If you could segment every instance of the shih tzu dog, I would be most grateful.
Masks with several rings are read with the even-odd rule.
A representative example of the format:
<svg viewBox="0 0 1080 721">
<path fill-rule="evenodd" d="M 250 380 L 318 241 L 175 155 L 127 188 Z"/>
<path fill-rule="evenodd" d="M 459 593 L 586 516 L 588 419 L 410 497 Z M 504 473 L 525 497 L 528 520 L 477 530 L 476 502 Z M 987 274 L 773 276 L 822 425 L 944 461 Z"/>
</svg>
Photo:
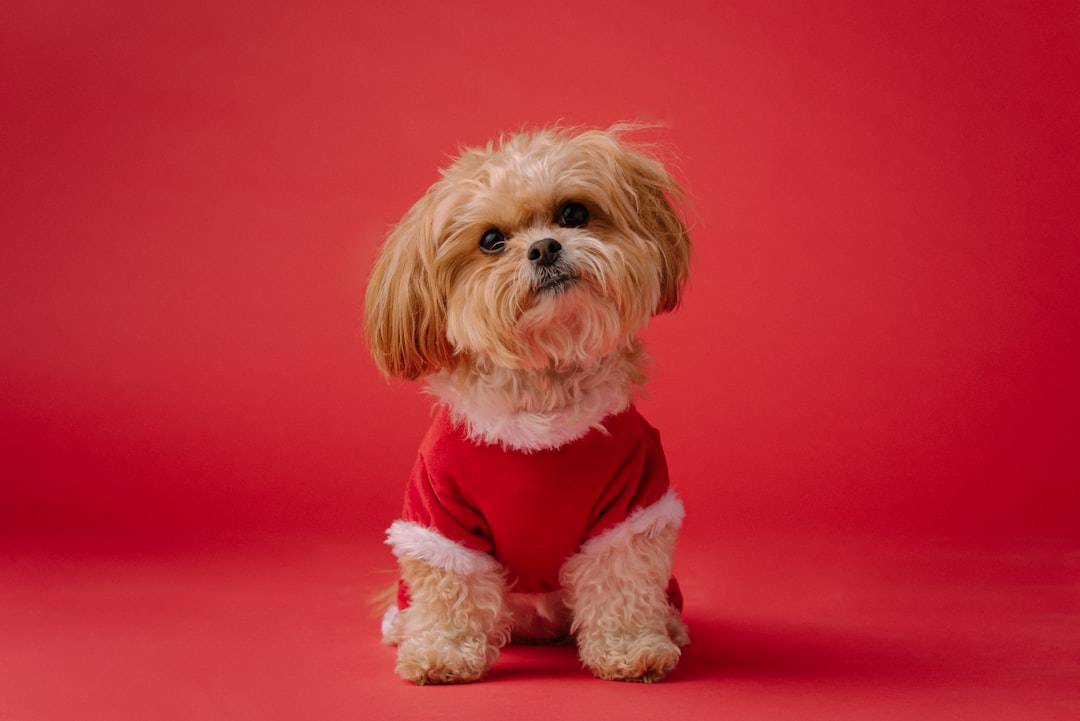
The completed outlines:
<svg viewBox="0 0 1080 721">
<path fill-rule="evenodd" d="M 690 237 L 680 212 L 682 192 L 660 162 L 627 143 L 627 127 L 603 131 L 546 130 L 515 135 L 460 155 L 390 233 L 374 266 L 366 296 L 367 333 L 375 362 L 386 375 L 424 379 L 439 403 L 408 481 L 403 516 L 389 527 L 387 540 L 400 564 L 398 600 L 383 619 L 383 640 L 397 646 L 396 673 L 418 684 L 467 682 L 482 679 L 506 643 L 576 641 L 582 662 L 600 679 L 656 682 L 675 667 L 688 640 L 678 585 L 672 576 L 673 550 L 685 510 L 671 488 L 659 436 L 632 405 L 645 376 L 646 355 L 637 335 L 652 316 L 677 307 L 688 271 Z"/>
</svg>

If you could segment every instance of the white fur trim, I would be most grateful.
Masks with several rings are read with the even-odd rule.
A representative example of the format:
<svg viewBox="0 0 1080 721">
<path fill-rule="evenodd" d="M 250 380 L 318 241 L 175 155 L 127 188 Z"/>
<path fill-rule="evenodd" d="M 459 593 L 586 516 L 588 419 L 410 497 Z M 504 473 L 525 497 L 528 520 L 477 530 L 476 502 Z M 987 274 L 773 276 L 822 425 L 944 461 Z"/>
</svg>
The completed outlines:
<svg viewBox="0 0 1080 721">
<path fill-rule="evenodd" d="M 431 389 L 450 410 L 453 421 L 457 424 L 463 424 L 470 439 L 477 442 L 497 444 L 507 449 L 527 453 L 557 448 L 581 438 L 595 428 L 604 432 L 603 419 L 626 409 L 630 403 L 630 393 L 626 388 L 602 387 L 578 404 L 548 411 L 534 412 L 527 411 L 505 412 L 473 403 L 465 395 L 459 395 L 447 385 L 432 380 Z"/>
<path fill-rule="evenodd" d="M 463 546 L 450 540 L 433 530 L 411 522 L 397 520 L 388 528 L 386 544 L 390 545 L 396 557 L 421 560 L 434 567 L 462 575 L 498 570 L 501 566 L 492 556 Z"/>
<path fill-rule="evenodd" d="M 643 534 L 651 535 L 670 527 L 679 528 L 685 515 L 685 510 L 681 500 L 670 489 L 666 494 L 653 504 L 635 511 L 622 523 L 605 531 L 584 543 L 581 548 L 581 553 L 593 555 L 602 553 L 614 547 L 625 544 L 631 537 Z"/>
<path fill-rule="evenodd" d="M 382 638 L 384 643 L 391 644 L 396 641 L 393 634 L 395 622 L 399 614 L 399 610 L 395 602 L 389 607 L 382 618 L 381 627 Z"/>
<path fill-rule="evenodd" d="M 594 429 L 604 432 L 603 420 L 625 410 L 631 403 L 635 390 L 643 377 L 644 353 L 639 344 L 624 351 L 612 353 L 580 368 L 557 376 L 548 376 L 543 372 L 492 367 L 483 372 L 473 371 L 463 376 L 445 373 L 429 377 L 427 390 L 449 409 L 454 423 L 463 426 L 469 438 L 476 442 L 501 445 L 505 449 L 528 453 L 557 448 L 581 438 Z"/>
<path fill-rule="evenodd" d="M 468 434 L 472 440 L 492 444 L 499 444 L 508 449 L 527 453 L 557 448 L 582 438 L 592 429 L 605 430 L 601 422 L 608 416 L 626 409 L 629 403 L 628 399 L 612 399 L 613 402 L 583 413 L 575 409 L 539 413 L 521 412 L 510 415 L 474 413 L 469 414 L 456 407 L 451 406 L 454 421 L 458 423 L 465 421 Z"/>
</svg>

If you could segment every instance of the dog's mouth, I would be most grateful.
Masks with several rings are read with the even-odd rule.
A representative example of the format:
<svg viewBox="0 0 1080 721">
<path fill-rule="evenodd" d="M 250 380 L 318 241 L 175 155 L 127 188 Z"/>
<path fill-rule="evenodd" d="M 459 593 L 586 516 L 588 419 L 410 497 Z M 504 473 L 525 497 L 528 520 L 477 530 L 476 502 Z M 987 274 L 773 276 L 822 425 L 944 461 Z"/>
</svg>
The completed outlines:
<svg viewBox="0 0 1080 721">
<path fill-rule="evenodd" d="M 552 270 L 545 273 L 540 277 L 536 281 L 533 288 L 534 292 L 539 295 L 556 295 L 564 292 L 574 285 L 579 280 L 578 276 L 567 270 Z"/>
</svg>

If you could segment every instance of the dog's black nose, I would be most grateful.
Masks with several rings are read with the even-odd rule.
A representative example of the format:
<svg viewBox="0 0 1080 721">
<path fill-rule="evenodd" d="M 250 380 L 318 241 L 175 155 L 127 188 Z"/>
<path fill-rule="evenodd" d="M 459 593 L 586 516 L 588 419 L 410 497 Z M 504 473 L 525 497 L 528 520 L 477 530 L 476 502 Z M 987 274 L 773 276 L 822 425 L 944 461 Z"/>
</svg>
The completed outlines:
<svg viewBox="0 0 1080 721">
<path fill-rule="evenodd" d="M 537 241 L 531 244 L 527 252 L 527 256 L 528 260 L 535 264 L 543 267 L 552 265 L 557 259 L 562 247 L 558 241 L 552 238 L 546 238 Z"/>
</svg>

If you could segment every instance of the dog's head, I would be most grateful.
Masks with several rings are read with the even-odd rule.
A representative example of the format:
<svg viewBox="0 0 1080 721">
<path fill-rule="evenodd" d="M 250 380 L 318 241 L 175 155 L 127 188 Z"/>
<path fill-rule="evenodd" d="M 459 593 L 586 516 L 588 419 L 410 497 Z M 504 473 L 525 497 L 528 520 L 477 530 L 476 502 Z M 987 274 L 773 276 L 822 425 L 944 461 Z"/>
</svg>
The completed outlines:
<svg viewBox="0 0 1080 721">
<path fill-rule="evenodd" d="M 376 363 L 384 373 L 409 379 L 470 363 L 514 369 L 531 369 L 580 363 L 629 345 L 651 316 L 678 306 L 688 269 L 690 237 L 676 206 L 683 194 L 660 162 L 626 144 L 618 128 L 606 131 L 543 131 L 505 137 L 500 143 L 464 152 L 406 215 L 389 236 L 377 260 L 369 282 L 366 307 L 368 337 Z"/>
</svg>

